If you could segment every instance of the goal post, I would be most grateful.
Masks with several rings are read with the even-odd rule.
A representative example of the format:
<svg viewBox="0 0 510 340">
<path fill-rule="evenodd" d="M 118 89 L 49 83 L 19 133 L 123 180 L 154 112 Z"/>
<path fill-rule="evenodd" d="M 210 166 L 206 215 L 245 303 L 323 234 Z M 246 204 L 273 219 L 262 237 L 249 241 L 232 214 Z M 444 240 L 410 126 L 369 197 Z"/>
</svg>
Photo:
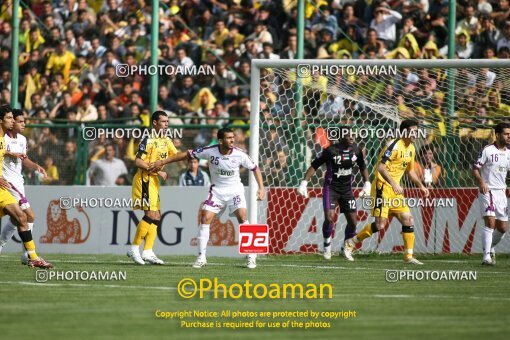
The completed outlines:
<svg viewBox="0 0 510 340">
<path fill-rule="evenodd" d="M 256 201 L 257 183 L 250 175 L 248 205 L 250 222 L 266 223 L 270 224 L 270 253 L 320 252 L 322 245 L 321 229 L 323 218 L 321 191 L 323 171 L 319 170 L 309 184 L 310 200 L 296 195 L 296 189 L 311 161 L 329 143 L 326 137 L 328 129 L 332 127 L 349 126 L 355 133 L 355 142 L 364 148 L 371 181 L 378 154 L 387 141 L 387 136 L 374 135 L 372 130 L 395 131 L 402 119 L 413 118 L 419 121 L 424 134 L 416 143 L 417 161 L 423 161 L 428 149 L 432 149 L 434 161 L 441 166 L 441 178 L 431 189 L 433 199 L 452 201 L 453 206 L 411 207 L 417 229 L 417 252 L 435 253 L 450 252 L 478 252 L 481 248 L 475 236 L 480 223 L 474 180 L 470 174 L 470 165 L 483 145 L 492 141 L 491 126 L 510 115 L 510 60 L 353 60 L 349 59 L 327 60 L 279 60 L 253 59 L 251 66 L 251 106 L 249 152 L 262 171 L 267 201 L 261 204 Z M 363 245 L 363 251 L 398 251 L 401 246 L 400 229 L 393 227 L 386 230 Z M 344 218 L 338 216 L 332 250 L 338 251 L 343 240 Z M 357 230 L 370 221 L 370 210 L 362 208 L 363 202 L 357 200 L 359 222 Z M 405 177 L 406 196 L 419 198 L 418 191 L 414 189 L 409 180 Z M 354 175 L 353 189 L 357 192 L 362 185 L 361 175 L 357 171 Z M 298 85 L 302 90 L 301 98 L 297 97 Z M 370 135 L 361 134 L 369 129 Z M 438 205 L 436 201 L 427 203 Z"/>
</svg>

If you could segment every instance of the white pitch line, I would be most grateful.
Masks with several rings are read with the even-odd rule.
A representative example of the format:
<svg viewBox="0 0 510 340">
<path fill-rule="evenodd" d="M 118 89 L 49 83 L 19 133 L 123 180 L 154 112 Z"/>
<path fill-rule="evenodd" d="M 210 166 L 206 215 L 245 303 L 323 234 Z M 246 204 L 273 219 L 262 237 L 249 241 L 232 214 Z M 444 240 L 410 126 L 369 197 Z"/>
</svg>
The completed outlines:
<svg viewBox="0 0 510 340">
<path fill-rule="evenodd" d="M 409 271 L 467 271 L 465 270 L 477 271 L 483 274 L 493 274 L 510 275 L 510 272 L 486 271 L 481 268 L 473 267 L 466 269 L 462 269 L 451 268 L 447 269 L 427 268 L 426 263 L 431 261 L 426 262 L 424 267 L 416 268 L 418 267 L 409 267 L 405 269 L 385 268 L 353 267 L 317 265 L 281 264 L 272 264 L 268 261 L 264 260 L 265 261 L 259 261 L 260 268 L 268 267 L 295 268 L 328 269 L 351 270 L 383 271 L 393 270 L 402 271 L 402 270 Z M 50 262 L 58 263 L 86 264 L 90 262 L 100 264 L 129 264 L 134 263 L 131 261 L 120 260 L 116 261 L 95 261 L 87 260 L 83 261 L 77 260 L 53 260 Z M 243 265 L 244 261 L 241 260 L 237 263 L 208 262 L 207 266 L 235 266 Z M 181 266 L 191 266 L 193 262 L 165 262 L 165 264 Z M 3 262 L 19 262 L 19 260 L 11 260 L 4 259 Z M 373 262 L 393 262 L 393 260 L 382 260 L 380 261 L 370 261 Z M 448 260 L 444 261 L 440 260 L 435 260 L 435 262 L 440 262 L 447 263 Z M 357 262 L 361 264 L 368 261 L 362 261 Z M 395 262 L 401 262 L 403 261 L 395 260 Z"/>
<path fill-rule="evenodd" d="M 146 289 L 169 290 L 177 290 L 177 287 L 155 286 L 141 286 L 123 285 L 105 284 L 107 285 L 97 284 L 89 284 L 67 283 L 42 283 L 26 281 L 0 281 L 0 284 L 14 284 L 32 286 L 63 286 L 86 287 L 96 287 L 117 288 L 140 289 Z"/>
<path fill-rule="evenodd" d="M 494 300 L 499 301 L 501 300 L 510 301 L 510 298 L 500 297 L 477 296 L 465 296 L 459 297 L 461 296 L 445 295 L 412 295 L 404 294 L 400 295 L 382 294 L 377 294 L 372 297 L 381 298 L 415 298 L 438 299 L 456 299 L 463 298 L 479 300 Z"/>
</svg>

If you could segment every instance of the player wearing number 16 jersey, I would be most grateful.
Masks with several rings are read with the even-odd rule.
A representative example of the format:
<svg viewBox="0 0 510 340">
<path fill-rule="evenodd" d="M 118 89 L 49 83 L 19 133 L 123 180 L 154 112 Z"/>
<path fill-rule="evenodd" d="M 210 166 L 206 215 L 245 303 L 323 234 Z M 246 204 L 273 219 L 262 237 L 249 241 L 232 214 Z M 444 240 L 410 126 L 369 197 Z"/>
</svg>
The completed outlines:
<svg viewBox="0 0 510 340">
<path fill-rule="evenodd" d="M 234 147 L 234 132 L 228 128 L 219 129 L 217 137 L 220 144 L 179 153 L 169 158 L 155 162 L 150 168 L 158 168 L 166 164 L 190 158 L 203 158 L 208 160 L 212 184 L 210 188 L 208 197 L 202 205 L 201 214 L 201 222 L 198 235 L 199 254 L 193 268 L 200 268 L 206 265 L 206 249 L 209 238 L 211 222 L 215 216 L 227 207 L 231 214 L 235 214 L 239 223 L 248 224 L 246 202 L 244 194 L 244 188 L 240 178 L 239 171 L 241 166 L 253 171 L 258 185 L 257 199 L 262 200 L 264 196 L 264 191 L 261 173 L 254 161 L 241 149 Z M 251 269 L 256 268 L 256 255 L 249 255 L 247 267 Z"/>
<path fill-rule="evenodd" d="M 506 146 L 510 144 L 510 124 L 506 123 L 501 123 L 495 126 L 495 131 L 496 139 L 493 144 L 485 146 L 483 150 L 481 151 L 473 168 L 473 174 L 478 183 L 480 192 L 478 197 L 481 211 L 485 224 L 482 231 L 483 258 L 482 265 L 495 265 L 495 247 L 504 236 L 508 228 L 508 201 L 506 195 L 506 180 L 507 174 L 510 169 L 510 149 Z"/>
<path fill-rule="evenodd" d="M 322 229 L 324 240 L 324 249 L 323 254 L 325 259 L 331 259 L 331 238 L 333 227 L 333 222 L 336 206 L 340 206 L 340 213 L 346 214 L 347 224 L 345 231 L 345 240 L 352 238 L 356 235 L 357 214 L 356 203 L 352 188 L 352 170 L 356 162 L 361 172 L 365 185 L 360 195 L 362 196 L 366 193 L 370 193 L 370 187 L 369 176 L 363 154 L 357 145 L 353 144 L 349 136 L 349 129 L 343 127 L 341 141 L 324 149 L 320 156 L 313 160 L 310 167 L 306 171 L 305 176 L 298 189 L 298 193 L 304 197 L 308 197 L 307 184 L 315 172 L 321 165 L 326 164 L 327 168 L 323 188 L 323 205 L 325 218 Z M 352 261 L 352 256 L 346 256 L 344 251 L 344 256 L 347 260 Z"/>
</svg>

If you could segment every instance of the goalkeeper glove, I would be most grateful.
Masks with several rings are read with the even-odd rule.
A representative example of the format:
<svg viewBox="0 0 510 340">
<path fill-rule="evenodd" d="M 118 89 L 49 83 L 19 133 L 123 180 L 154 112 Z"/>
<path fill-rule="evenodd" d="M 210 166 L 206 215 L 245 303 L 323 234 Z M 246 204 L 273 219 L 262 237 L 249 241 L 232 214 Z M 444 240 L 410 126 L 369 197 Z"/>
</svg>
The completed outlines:
<svg viewBox="0 0 510 340">
<path fill-rule="evenodd" d="M 297 190 L 298 194 L 299 194 L 305 198 L 307 198 L 309 197 L 307 187 L 308 182 L 306 180 L 302 180 L 300 185 Z"/>
<path fill-rule="evenodd" d="M 371 189 L 371 183 L 368 181 L 364 183 L 363 189 L 359 192 L 358 197 L 365 197 L 370 195 Z"/>
</svg>

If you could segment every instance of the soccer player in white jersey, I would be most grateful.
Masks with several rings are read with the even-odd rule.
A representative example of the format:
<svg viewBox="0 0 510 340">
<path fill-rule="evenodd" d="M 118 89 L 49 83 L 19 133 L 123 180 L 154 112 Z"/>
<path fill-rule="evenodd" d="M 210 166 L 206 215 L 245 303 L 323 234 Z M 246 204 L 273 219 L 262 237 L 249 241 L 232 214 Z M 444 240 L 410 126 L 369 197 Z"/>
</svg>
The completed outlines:
<svg viewBox="0 0 510 340">
<path fill-rule="evenodd" d="M 34 225 L 35 217 L 34 213 L 25 195 L 24 180 L 22 173 L 22 166 L 38 171 L 45 177 L 47 176 L 44 168 L 30 160 L 27 155 L 27 140 L 22 134 L 25 128 L 25 120 L 21 110 L 13 109 L 14 123 L 13 128 L 6 133 L 4 137 L 6 144 L 6 151 L 4 156 L 3 169 L 3 177 L 9 182 L 10 186 L 8 190 L 13 197 L 18 201 L 21 208 L 26 216 L 29 229 L 32 230 Z M 0 236 L 0 251 L 7 241 L 11 239 L 17 228 L 9 218 L 8 221 L 3 227 Z M 21 260 L 23 264 L 28 264 L 28 254 L 22 244 L 22 253 Z"/>
<path fill-rule="evenodd" d="M 510 124 L 506 123 L 499 123 L 494 127 L 496 139 L 493 144 L 485 146 L 481 151 L 473 168 L 473 174 L 478 184 L 480 192 L 478 197 L 481 211 L 485 224 L 483 228 L 482 234 L 483 256 L 482 265 L 495 265 L 495 247 L 503 237 L 508 228 L 508 201 L 506 195 L 506 178 L 508 170 L 510 170 L 510 149 L 506 146 L 510 144 Z"/>
<path fill-rule="evenodd" d="M 219 144 L 179 153 L 166 159 L 152 163 L 151 168 L 158 168 L 166 164 L 183 160 L 187 158 L 203 158 L 208 160 L 212 184 L 210 188 L 208 197 L 203 204 L 201 210 L 201 223 L 199 227 L 198 238 L 199 255 L 193 267 L 200 268 L 207 264 L 206 255 L 206 249 L 210 232 L 210 225 L 214 217 L 228 206 L 230 214 L 234 214 L 240 224 L 248 224 L 246 203 L 243 185 L 240 178 L 239 172 L 241 165 L 253 172 L 258 185 L 257 200 L 262 200 L 264 196 L 264 190 L 261 172 L 256 164 L 246 152 L 234 146 L 234 132 L 228 128 L 219 129 L 217 136 Z M 247 267 L 251 269 L 256 268 L 256 255 L 251 253 L 248 257 Z"/>
</svg>

